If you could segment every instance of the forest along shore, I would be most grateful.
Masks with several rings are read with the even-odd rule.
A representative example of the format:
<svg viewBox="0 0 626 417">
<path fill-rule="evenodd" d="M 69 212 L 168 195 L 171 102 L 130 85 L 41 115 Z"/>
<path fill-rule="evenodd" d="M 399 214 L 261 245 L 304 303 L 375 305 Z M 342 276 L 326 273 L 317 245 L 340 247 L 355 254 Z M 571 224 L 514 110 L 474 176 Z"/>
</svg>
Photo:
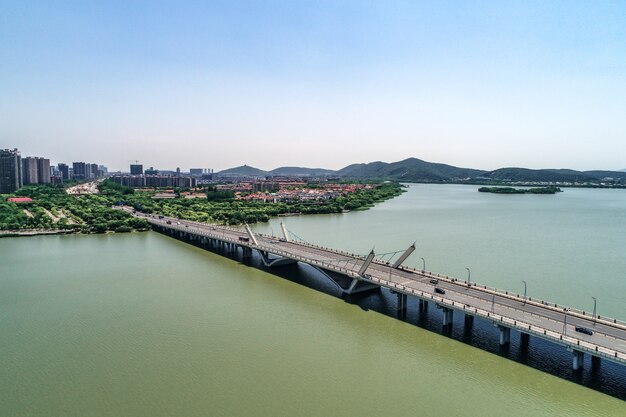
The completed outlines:
<svg viewBox="0 0 626 417">
<path fill-rule="evenodd" d="M 150 226 L 144 219 L 135 218 L 126 212 L 112 209 L 116 206 L 126 205 L 146 214 L 159 214 L 189 220 L 227 225 L 236 225 L 246 223 L 266 222 L 273 217 L 297 214 L 312 214 L 343 213 L 353 210 L 366 210 L 375 204 L 400 195 L 404 190 L 400 184 L 387 182 L 368 184 L 358 183 L 348 192 L 338 192 L 332 196 L 313 200 L 298 199 L 263 201 L 246 199 L 232 193 L 222 193 L 211 188 L 183 189 L 168 189 L 169 199 L 158 198 L 165 190 L 155 189 L 134 189 L 106 180 L 97 185 L 98 192 L 86 194 L 69 194 L 63 185 L 41 185 L 24 187 L 13 194 L 0 196 L 0 233 L 4 236 L 30 236 L 40 234 L 125 232 L 149 230 Z M 310 184 L 311 191 L 320 185 Z"/>
</svg>

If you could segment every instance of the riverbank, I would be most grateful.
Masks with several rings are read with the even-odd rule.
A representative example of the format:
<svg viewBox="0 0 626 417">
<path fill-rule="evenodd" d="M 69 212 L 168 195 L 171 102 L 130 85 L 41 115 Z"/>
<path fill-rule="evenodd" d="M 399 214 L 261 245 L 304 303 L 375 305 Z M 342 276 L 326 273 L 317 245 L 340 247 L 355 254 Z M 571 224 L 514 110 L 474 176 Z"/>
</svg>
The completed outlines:
<svg viewBox="0 0 626 417">
<path fill-rule="evenodd" d="M 83 232 L 75 230 L 61 229 L 23 229 L 19 230 L 0 230 L 0 238 L 15 237 L 29 237 L 33 236 L 56 235 L 68 235 L 72 234 L 79 235 L 86 235 L 101 234 L 103 233 Z M 150 231 L 149 227 L 144 229 L 130 230 L 108 231 L 103 234 L 112 234 L 129 233 Z"/>
<path fill-rule="evenodd" d="M 0 238 L 7 237 L 18 237 L 33 236 L 50 235 L 71 234 L 76 233 L 72 230 L 60 229 L 19 229 L 17 230 L 0 230 Z"/>
</svg>

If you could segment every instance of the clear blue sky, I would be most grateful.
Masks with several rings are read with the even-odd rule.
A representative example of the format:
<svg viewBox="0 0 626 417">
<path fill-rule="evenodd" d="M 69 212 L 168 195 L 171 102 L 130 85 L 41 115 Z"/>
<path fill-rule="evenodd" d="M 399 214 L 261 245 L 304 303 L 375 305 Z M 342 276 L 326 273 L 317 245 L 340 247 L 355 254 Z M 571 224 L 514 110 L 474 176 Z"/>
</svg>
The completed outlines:
<svg viewBox="0 0 626 417">
<path fill-rule="evenodd" d="M 54 162 L 80 160 L 103 163 L 115 169 L 126 168 L 131 159 L 162 168 L 206 167 L 221 169 L 243 164 L 269 169 L 283 165 L 336 168 L 355 162 L 394 161 L 410 157 L 483 169 L 513 166 L 536 168 L 626 169 L 626 1 L 602 1 L 306 1 L 47 1 L 5 0 L 0 3 L 0 147 L 19 147 L 24 155 L 49 156 Z"/>
</svg>

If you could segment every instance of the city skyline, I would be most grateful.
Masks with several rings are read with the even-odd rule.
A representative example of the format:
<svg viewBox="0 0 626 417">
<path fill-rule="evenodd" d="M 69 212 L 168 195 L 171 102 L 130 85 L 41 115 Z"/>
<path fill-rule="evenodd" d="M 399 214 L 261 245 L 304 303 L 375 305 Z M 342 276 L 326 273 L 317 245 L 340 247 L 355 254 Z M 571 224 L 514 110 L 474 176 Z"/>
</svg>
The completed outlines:
<svg viewBox="0 0 626 417">
<path fill-rule="evenodd" d="M 8 1 L 2 7 L 1 45 L 0 87 L 10 99 L 0 102 L 2 147 L 19 147 L 24 155 L 43 154 L 55 161 L 101 160 L 114 171 L 126 169 L 132 160 L 159 167 L 210 167 L 217 171 L 245 164 L 265 169 L 288 165 L 337 169 L 353 163 L 402 160 L 410 157 L 457 166 L 488 170 L 504 167 L 595 169 L 617 170 L 626 168 L 626 129 L 621 116 L 626 105 L 626 32 L 620 18 L 626 13 L 626 3 L 589 4 L 584 2 L 518 3 L 487 2 L 462 4 L 401 2 L 367 5 L 361 3 L 237 2 L 218 4 L 160 2 L 98 5 Z"/>
</svg>

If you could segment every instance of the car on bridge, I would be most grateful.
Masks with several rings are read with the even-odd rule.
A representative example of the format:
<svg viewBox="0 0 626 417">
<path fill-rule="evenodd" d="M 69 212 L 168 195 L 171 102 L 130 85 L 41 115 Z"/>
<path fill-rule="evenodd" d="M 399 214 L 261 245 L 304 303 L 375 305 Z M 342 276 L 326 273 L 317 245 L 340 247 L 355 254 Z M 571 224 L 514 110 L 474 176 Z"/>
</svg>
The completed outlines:
<svg viewBox="0 0 626 417">
<path fill-rule="evenodd" d="M 580 326 L 576 326 L 578 327 L 575 327 L 575 331 L 585 334 L 589 335 L 593 335 L 593 331 L 592 330 L 585 327 Z"/>
<path fill-rule="evenodd" d="M 445 294 L 445 290 L 439 287 L 435 287 L 435 292 L 441 294 Z"/>
</svg>

